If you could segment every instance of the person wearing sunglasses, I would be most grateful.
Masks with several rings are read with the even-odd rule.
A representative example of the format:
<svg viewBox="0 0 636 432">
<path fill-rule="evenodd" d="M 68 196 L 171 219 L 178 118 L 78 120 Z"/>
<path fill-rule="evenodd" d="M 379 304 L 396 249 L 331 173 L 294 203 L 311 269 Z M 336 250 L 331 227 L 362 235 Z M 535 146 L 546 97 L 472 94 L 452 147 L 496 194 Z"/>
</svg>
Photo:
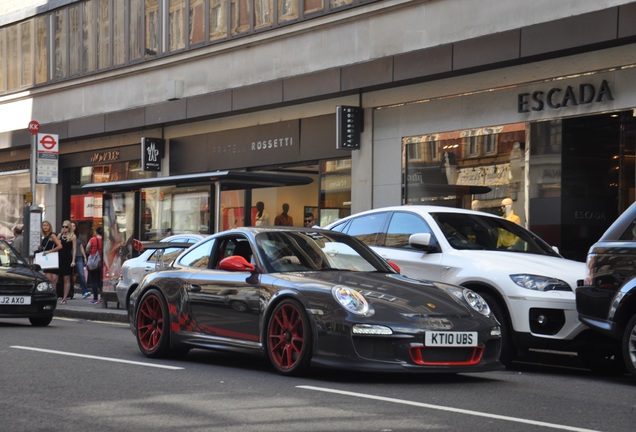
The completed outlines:
<svg viewBox="0 0 636 432">
<path fill-rule="evenodd" d="M 68 298 L 71 291 L 71 279 L 75 265 L 76 249 L 76 237 L 71 228 L 71 221 L 65 220 L 62 224 L 62 230 L 58 237 L 62 245 L 62 249 L 59 252 L 59 276 L 63 278 L 63 297 L 61 303 L 62 305 L 66 304 Z"/>
<path fill-rule="evenodd" d="M 320 227 L 315 224 L 315 218 L 312 212 L 306 212 L 304 216 L 303 226 L 307 228 L 318 228 Z"/>
</svg>

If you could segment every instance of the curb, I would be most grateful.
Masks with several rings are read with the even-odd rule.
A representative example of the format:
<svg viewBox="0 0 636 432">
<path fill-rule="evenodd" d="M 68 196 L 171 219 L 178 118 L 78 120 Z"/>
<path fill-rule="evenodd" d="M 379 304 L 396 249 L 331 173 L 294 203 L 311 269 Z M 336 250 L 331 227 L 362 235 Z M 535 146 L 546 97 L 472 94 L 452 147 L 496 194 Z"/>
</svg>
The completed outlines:
<svg viewBox="0 0 636 432">
<path fill-rule="evenodd" d="M 81 310 L 65 308 L 56 308 L 54 317 L 76 318 L 97 321 L 104 321 L 128 323 L 128 317 L 125 311 L 116 312 L 112 311 L 108 311 L 103 309 L 99 310 Z"/>
</svg>

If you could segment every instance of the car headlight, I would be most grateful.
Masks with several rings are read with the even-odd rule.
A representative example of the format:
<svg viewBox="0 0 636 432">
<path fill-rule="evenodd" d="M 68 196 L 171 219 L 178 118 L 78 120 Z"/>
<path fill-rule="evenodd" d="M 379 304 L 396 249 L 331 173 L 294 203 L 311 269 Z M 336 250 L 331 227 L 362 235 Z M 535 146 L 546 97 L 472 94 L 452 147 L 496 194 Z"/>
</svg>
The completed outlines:
<svg viewBox="0 0 636 432">
<path fill-rule="evenodd" d="M 357 315 L 366 316 L 372 314 L 371 309 L 369 304 L 363 295 L 354 289 L 344 286 L 334 286 L 332 289 L 332 294 L 338 303 L 348 311 Z"/>
<path fill-rule="evenodd" d="M 566 282 L 559 279 L 529 274 L 514 274 L 510 276 L 514 283 L 523 288 L 542 292 L 554 290 L 563 291 L 571 291 L 570 285 Z"/>
<path fill-rule="evenodd" d="M 476 311 L 485 316 L 490 316 L 491 312 L 490 308 L 485 300 L 477 293 L 467 288 L 455 287 L 450 287 L 446 290 L 454 295 L 459 299 L 463 301 Z"/>
<path fill-rule="evenodd" d="M 54 292 L 54 288 L 52 284 L 49 282 L 40 282 L 36 287 L 36 291 L 39 292 Z"/>
</svg>

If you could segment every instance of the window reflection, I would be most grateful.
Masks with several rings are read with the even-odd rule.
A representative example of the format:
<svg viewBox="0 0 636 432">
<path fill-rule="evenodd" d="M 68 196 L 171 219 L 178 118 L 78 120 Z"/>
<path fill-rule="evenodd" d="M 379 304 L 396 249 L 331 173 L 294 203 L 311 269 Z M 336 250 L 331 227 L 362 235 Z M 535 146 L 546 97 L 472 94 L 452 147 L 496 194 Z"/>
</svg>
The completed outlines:
<svg viewBox="0 0 636 432">
<path fill-rule="evenodd" d="M 83 28 L 82 33 L 82 68 L 83 72 L 90 72 L 96 70 L 96 62 L 95 43 L 97 38 L 96 17 L 96 0 L 88 0 L 81 4 L 83 9 L 82 15 L 83 19 L 82 24 Z"/>
<path fill-rule="evenodd" d="M 98 68 L 103 69 L 107 68 L 112 65 L 111 60 L 111 32 L 110 21 L 111 15 L 110 0 L 99 0 L 98 19 Z"/>
<path fill-rule="evenodd" d="M 185 48 L 184 29 L 184 18 L 185 4 L 184 0 L 170 0 L 169 13 L 169 47 L 170 51 L 180 50 Z"/>
<path fill-rule="evenodd" d="M 155 55 L 160 52 L 159 37 L 159 11 L 158 0 L 145 0 L 145 27 L 146 25 L 145 34 L 146 39 L 145 42 L 145 50 L 144 52 L 146 56 L 150 56 Z"/>
<path fill-rule="evenodd" d="M 255 0 L 255 8 L 254 19 L 255 27 L 258 28 L 272 25 L 273 21 L 273 0 Z"/>
<path fill-rule="evenodd" d="M 278 0 L 278 9 L 279 21 L 285 21 L 292 20 L 298 18 L 298 0 Z"/>
<path fill-rule="evenodd" d="M 67 38 L 66 23 L 66 17 L 67 9 L 60 9 L 54 13 L 54 52 L 55 78 L 58 79 L 68 76 L 67 61 L 67 56 L 68 52 L 66 49 Z"/>
<path fill-rule="evenodd" d="M 192 45 L 204 42 L 205 40 L 205 20 L 204 11 L 205 9 L 203 0 L 190 0 L 189 7 L 189 25 L 188 29 L 189 39 L 189 44 Z"/>
<path fill-rule="evenodd" d="M 25 86 L 33 84 L 33 56 L 31 51 L 32 31 L 33 21 L 31 20 L 21 24 L 20 27 L 21 49 L 21 86 Z"/>
<path fill-rule="evenodd" d="M 126 36 L 125 33 L 125 16 L 126 4 L 125 0 L 114 0 L 113 21 L 113 65 L 120 65 L 125 63 Z"/>
<path fill-rule="evenodd" d="M 248 31 L 250 26 L 249 22 L 250 20 L 250 2 L 247 0 L 231 0 L 232 16 L 232 28 L 231 32 L 234 36 L 234 34 L 244 33 Z"/>
<path fill-rule="evenodd" d="M 227 36 L 228 17 L 227 10 L 227 0 L 211 0 L 210 5 L 210 15 L 209 19 L 210 23 L 210 40 L 214 40 L 224 38 Z"/>
</svg>

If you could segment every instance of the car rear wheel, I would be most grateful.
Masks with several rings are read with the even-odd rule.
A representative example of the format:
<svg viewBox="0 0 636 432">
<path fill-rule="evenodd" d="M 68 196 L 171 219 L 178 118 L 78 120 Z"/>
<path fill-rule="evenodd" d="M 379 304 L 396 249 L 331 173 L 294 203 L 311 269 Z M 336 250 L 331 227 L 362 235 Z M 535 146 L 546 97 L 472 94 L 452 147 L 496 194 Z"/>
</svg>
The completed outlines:
<svg viewBox="0 0 636 432">
<path fill-rule="evenodd" d="M 52 316 L 48 317 L 40 317 L 34 318 L 36 317 L 29 318 L 30 323 L 34 326 L 39 327 L 43 327 L 48 326 L 51 322 L 53 318 Z"/>
<path fill-rule="evenodd" d="M 169 332 L 170 328 L 167 305 L 164 298 L 158 290 L 154 289 L 145 293 L 140 302 L 136 317 L 136 337 L 138 345 L 142 353 L 147 356 L 152 358 L 163 357 L 167 356 L 169 352 Z"/>
<path fill-rule="evenodd" d="M 636 314 L 629 321 L 624 333 L 622 343 L 622 351 L 625 364 L 629 373 L 636 379 Z"/>
<path fill-rule="evenodd" d="M 310 362 L 312 349 L 312 338 L 309 321 L 303 307 L 296 300 L 288 299 L 277 305 L 269 320 L 267 331 L 267 351 L 269 359 L 276 370 L 285 375 L 299 375 L 307 370 Z"/>
<path fill-rule="evenodd" d="M 489 306 L 492 312 L 500 324 L 502 343 L 500 355 L 500 362 L 504 365 L 508 367 L 516 357 L 516 348 L 513 342 L 511 332 L 511 326 L 507 315 L 504 309 L 496 298 L 490 294 L 482 292 L 479 292 Z"/>
</svg>

